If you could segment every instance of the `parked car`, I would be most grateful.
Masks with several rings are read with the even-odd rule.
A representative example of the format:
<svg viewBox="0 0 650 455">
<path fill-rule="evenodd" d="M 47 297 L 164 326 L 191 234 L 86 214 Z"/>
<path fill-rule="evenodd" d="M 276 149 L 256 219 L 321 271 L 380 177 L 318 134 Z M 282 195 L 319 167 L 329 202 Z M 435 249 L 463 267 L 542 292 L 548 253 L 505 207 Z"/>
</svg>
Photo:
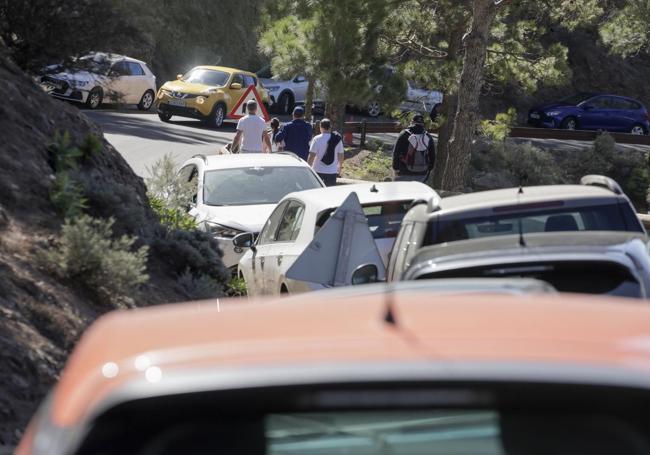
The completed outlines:
<svg viewBox="0 0 650 455">
<path fill-rule="evenodd" d="M 117 103 L 130 104 L 136 104 L 140 110 L 149 110 L 153 104 L 156 90 L 156 79 L 145 62 L 121 55 L 97 52 L 74 59 L 69 66 L 57 65 L 48 66 L 40 78 L 40 84 L 50 95 L 56 98 L 85 104 L 89 109 L 97 109 L 103 104 Z"/>
<path fill-rule="evenodd" d="M 605 94 L 580 93 L 556 102 L 531 109 L 528 114 L 528 123 L 533 126 L 540 127 L 569 129 L 600 130 L 629 133 L 639 135 L 647 135 L 650 131 L 650 119 L 648 111 L 642 103 L 634 99 L 615 95 Z"/>
<path fill-rule="evenodd" d="M 248 88 L 254 85 L 263 103 L 268 106 L 269 102 L 268 94 L 254 73 L 238 69 L 218 66 L 197 66 L 184 75 L 179 74 L 176 81 L 167 81 L 159 90 L 156 97 L 156 105 L 160 119 L 165 122 L 176 116 L 199 119 L 209 126 L 219 128 Z"/>
<path fill-rule="evenodd" d="M 400 280 L 415 256 L 422 248 L 433 245 L 452 244 L 468 240 L 522 235 L 524 242 L 530 234 L 555 232 L 591 232 L 595 231 L 624 232 L 646 235 L 645 229 L 636 215 L 634 208 L 618 184 L 609 178 L 600 176 L 585 176 L 579 185 L 552 185 L 494 190 L 449 197 L 416 206 L 404 217 L 402 229 L 394 247 L 387 274 L 389 280 Z"/>
<path fill-rule="evenodd" d="M 235 270 L 245 249 L 234 247 L 232 240 L 237 234 L 244 232 L 258 233 L 279 201 L 287 194 L 324 187 L 323 182 L 307 163 L 291 153 L 261 154 L 198 155 L 183 163 L 177 178 L 195 190 L 188 202 L 189 213 L 195 218 L 199 227 L 212 235 L 217 239 L 224 254 L 223 259 L 225 266 Z"/>
<path fill-rule="evenodd" d="M 490 455 L 551 454 L 645 455 L 650 452 L 650 429 L 647 416 L 650 399 L 649 361 L 650 308 L 622 299 L 568 295 L 442 294 L 424 289 L 391 291 L 380 289 L 374 294 L 334 296 L 327 292 L 245 304 L 222 302 L 187 303 L 111 313 L 93 324 L 74 349 L 56 386 L 30 422 L 17 450 L 17 455 L 166 454 L 222 453 L 243 455 L 288 454 L 316 455 L 338 453 L 366 455 L 382 453 Z"/>
<path fill-rule="evenodd" d="M 403 100 L 399 106 L 399 109 L 405 112 L 417 112 L 427 114 L 432 118 L 435 118 L 438 107 L 443 101 L 444 96 L 441 92 L 420 87 L 414 81 L 407 81 L 407 91 Z M 382 105 L 377 101 L 371 101 L 366 107 L 367 114 L 372 117 L 378 117 L 382 111 Z"/>
<path fill-rule="evenodd" d="M 358 243 L 354 247 L 367 252 L 376 245 L 378 249 L 378 260 L 385 262 L 399 229 L 403 217 L 414 200 L 431 198 L 437 194 L 429 187 L 419 182 L 385 182 L 344 185 L 288 194 L 282 199 L 271 215 L 254 243 L 252 234 L 241 234 L 233 240 L 236 248 L 251 247 L 239 261 L 239 273 L 245 280 L 249 295 L 291 293 L 302 292 L 322 288 L 324 285 L 286 278 L 286 272 L 310 243 L 315 235 L 352 193 L 356 194 L 361 207 L 359 217 L 367 220 L 371 234 L 367 235 L 371 245 Z M 367 258 L 361 250 L 359 259 Z M 315 268 L 325 264 L 314 264 Z"/>
</svg>

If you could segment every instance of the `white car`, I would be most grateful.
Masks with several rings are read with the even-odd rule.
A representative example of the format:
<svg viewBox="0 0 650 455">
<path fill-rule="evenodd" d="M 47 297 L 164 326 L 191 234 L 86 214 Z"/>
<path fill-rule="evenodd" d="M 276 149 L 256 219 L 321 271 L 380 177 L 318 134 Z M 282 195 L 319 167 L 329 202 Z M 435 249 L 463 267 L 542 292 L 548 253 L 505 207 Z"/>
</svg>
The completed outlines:
<svg viewBox="0 0 650 455">
<path fill-rule="evenodd" d="M 303 281 L 287 279 L 286 272 L 311 242 L 315 234 L 338 208 L 352 193 L 356 193 L 383 263 L 387 263 L 388 256 L 401 225 L 401 220 L 415 200 L 429 200 L 437 195 L 433 189 L 419 182 L 385 182 L 344 185 L 287 194 L 276 207 L 253 245 L 253 235 L 248 233 L 239 235 L 233 242 L 241 247 L 252 246 L 239 261 L 239 274 L 245 279 L 248 295 L 254 295 L 304 292 L 322 288 L 323 286 Z"/>
<path fill-rule="evenodd" d="M 51 95 L 56 98 L 85 104 L 89 109 L 96 109 L 105 103 L 136 104 L 140 110 L 149 110 L 154 103 L 156 88 L 156 78 L 145 62 L 121 55 L 102 53 L 94 53 L 75 59 L 70 66 L 51 65 L 47 67 L 44 75 L 40 77 L 40 84 Z"/>
<path fill-rule="evenodd" d="M 325 185 L 307 163 L 293 154 L 288 153 L 260 154 L 197 155 L 183 164 L 177 176 L 183 183 L 188 182 L 194 192 L 191 197 L 189 214 L 193 216 L 200 228 L 208 232 L 216 238 L 224 254 L 223 259 L 225 265 L 234 272 L 244 249 L 234 247 L 232 240 L 237 234 L 244 232 L 258 233 L 279 201 L 287 194 L 317 188 L 321 188 Z"/>
<path fill-rule="evenodd" d="M 407 90 L 405 98 L 400 105 L 399 109 L 406 112 L 418 112 L 435 116 L 434 109 L 443 102 L 443 95 L 440 91 L 426 89 L 419 87 L 412 81 L 407 81 Z M 376 117 L 380 115 L 382 111 L 382 107 L 378 101 L 371 101 L 366 108 L 369 116 Z M 378 90 L 382 90 L 379 86 Z"/>
<path fill-rule="evenodd" d="M 295 105 L 305 105 L 308 82 L 307 78 L 302 75 L 295 75 L 292 79 L 284 80 L 271 74 L 269 67 L 266 67 L 256 73 L 259 77 L 264 87 L 268 91 L 270 100 L 270 106 L 280 114 L 290 114 Z M 315 89 L 314 103 L 322 103 L 322 95 L 318 83 Z"/>
</svg>

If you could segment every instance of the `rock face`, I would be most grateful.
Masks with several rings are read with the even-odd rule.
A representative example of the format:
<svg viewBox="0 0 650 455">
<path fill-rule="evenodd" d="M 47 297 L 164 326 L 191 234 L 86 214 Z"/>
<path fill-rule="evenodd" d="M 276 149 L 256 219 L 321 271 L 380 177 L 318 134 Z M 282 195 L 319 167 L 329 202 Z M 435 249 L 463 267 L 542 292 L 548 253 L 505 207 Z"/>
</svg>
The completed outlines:
<svg viewBox="0 0 650 455">
<path fill-rule="evenodd" d="M 0 142 L 0 454 L 13 447 L 38 404 L 56 380 L 69 352 L 85 327 L 100 314 L 112 309 L 109 305 L 97 303 L 78 283 L 59 282 L 36 267 L 35 253 L 48 245 L 48 241 L 57 234 L 63 221 L 52 204 L 49 196 L 53 178 L 53 158 L 50 145 L 57 131 L 69 131 L 74 142 L 79 142 L 91 132 L 101 137 L 103 149 L 85 162 L 79 173 L 92 190 L 89 211 L 92 216 L 116 217 L 115 232 L 139 236 L 142 242 L 149 243 L 161 228 L 147 201 L 145 186 L 115 149 L 103 139 L 100 129 L 86 118 L 77 108 L 50 98 L 4 55 L 0 46 Z M 145 289 L 135 300 L 138 305 L 184 300 L 185 296 L 175 287 L 176 279 L 170 264 L 154 253 L 149 258 L 148 271 L 151 278 Z"/>
</svg>

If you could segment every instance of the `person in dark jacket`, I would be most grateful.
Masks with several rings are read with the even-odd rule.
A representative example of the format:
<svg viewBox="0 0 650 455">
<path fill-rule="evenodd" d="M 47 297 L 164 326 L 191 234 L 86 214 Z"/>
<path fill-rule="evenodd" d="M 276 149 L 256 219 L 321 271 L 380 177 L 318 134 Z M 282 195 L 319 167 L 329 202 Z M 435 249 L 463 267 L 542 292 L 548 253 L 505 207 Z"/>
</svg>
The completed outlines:
<svg viewBox="0 0 650 455">
<path fill-rule="evenodd" d="M 279 131 L 275 139 L 277 143 L 284 142 L 284 151 L 288 151 L 292 152 L 307 162 L 309 152 L 310 142 L 312 138 L 312 125 L 304 120 L 304 108 L 301 106 L 296 106 L 293 112 L 293 121 L 286 124 Z"/>
<path fill-rule="evenodd" d="M 399 134 L 393 150 L 393 159 L 394 181 L 426 181 L 435 164 L 435 144 L 432 136 L 425 130 L 424 119 L 422 115 L 416 114 L 408 128 L 404 130 Z"/>
</svg>

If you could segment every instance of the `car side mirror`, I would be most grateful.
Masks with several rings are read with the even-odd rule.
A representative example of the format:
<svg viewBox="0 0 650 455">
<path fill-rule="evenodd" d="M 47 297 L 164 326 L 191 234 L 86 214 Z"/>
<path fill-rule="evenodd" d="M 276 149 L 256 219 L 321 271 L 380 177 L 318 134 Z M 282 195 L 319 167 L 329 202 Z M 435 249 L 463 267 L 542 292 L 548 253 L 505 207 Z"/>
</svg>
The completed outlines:
<svg viewBox="0 0 650 455">
<path fill-rule="evenodd" d="M 375 283 L 379 281 L 378 276 L 378 267 L 374 264 L 363 264 L 356 269 L 353 273 L 351 279 L 351 285 L 357 285 Z"/>
<path fill-rule="evenodd" d="M 296 76 L 293 82 L 296 83 L 301 83 L 306 81 L 306 78 L 303 76 Z"/>
<path fill-rule="evenodd" d="M 235 90 L 240 90 L 242 88 L 242 84 L 238 83 L 235 82 L 230 85 L 230 89 Z"/>
<path fill-rule="evenodd" d="M 235 236 L 232 241 L 235 247 L 241 249 L 245 248 L 249 248 L 254 251 L 256 250 L 254 243 L 256 239 L 255 234 L 250 232 L 245 232 Z"/>
<path fill-rule="evenodd" d="M 182 79 L 183 75 L 184 74 L 177 74 L 176 79 L 178 80 Z"/>
<path fill-rule="evenodd" d="M 117 78 L 115 77 L 120 77 L 120 75 L 117 71 L 111 70 L 108 75 L 110 77 Z"/>
</svg>

